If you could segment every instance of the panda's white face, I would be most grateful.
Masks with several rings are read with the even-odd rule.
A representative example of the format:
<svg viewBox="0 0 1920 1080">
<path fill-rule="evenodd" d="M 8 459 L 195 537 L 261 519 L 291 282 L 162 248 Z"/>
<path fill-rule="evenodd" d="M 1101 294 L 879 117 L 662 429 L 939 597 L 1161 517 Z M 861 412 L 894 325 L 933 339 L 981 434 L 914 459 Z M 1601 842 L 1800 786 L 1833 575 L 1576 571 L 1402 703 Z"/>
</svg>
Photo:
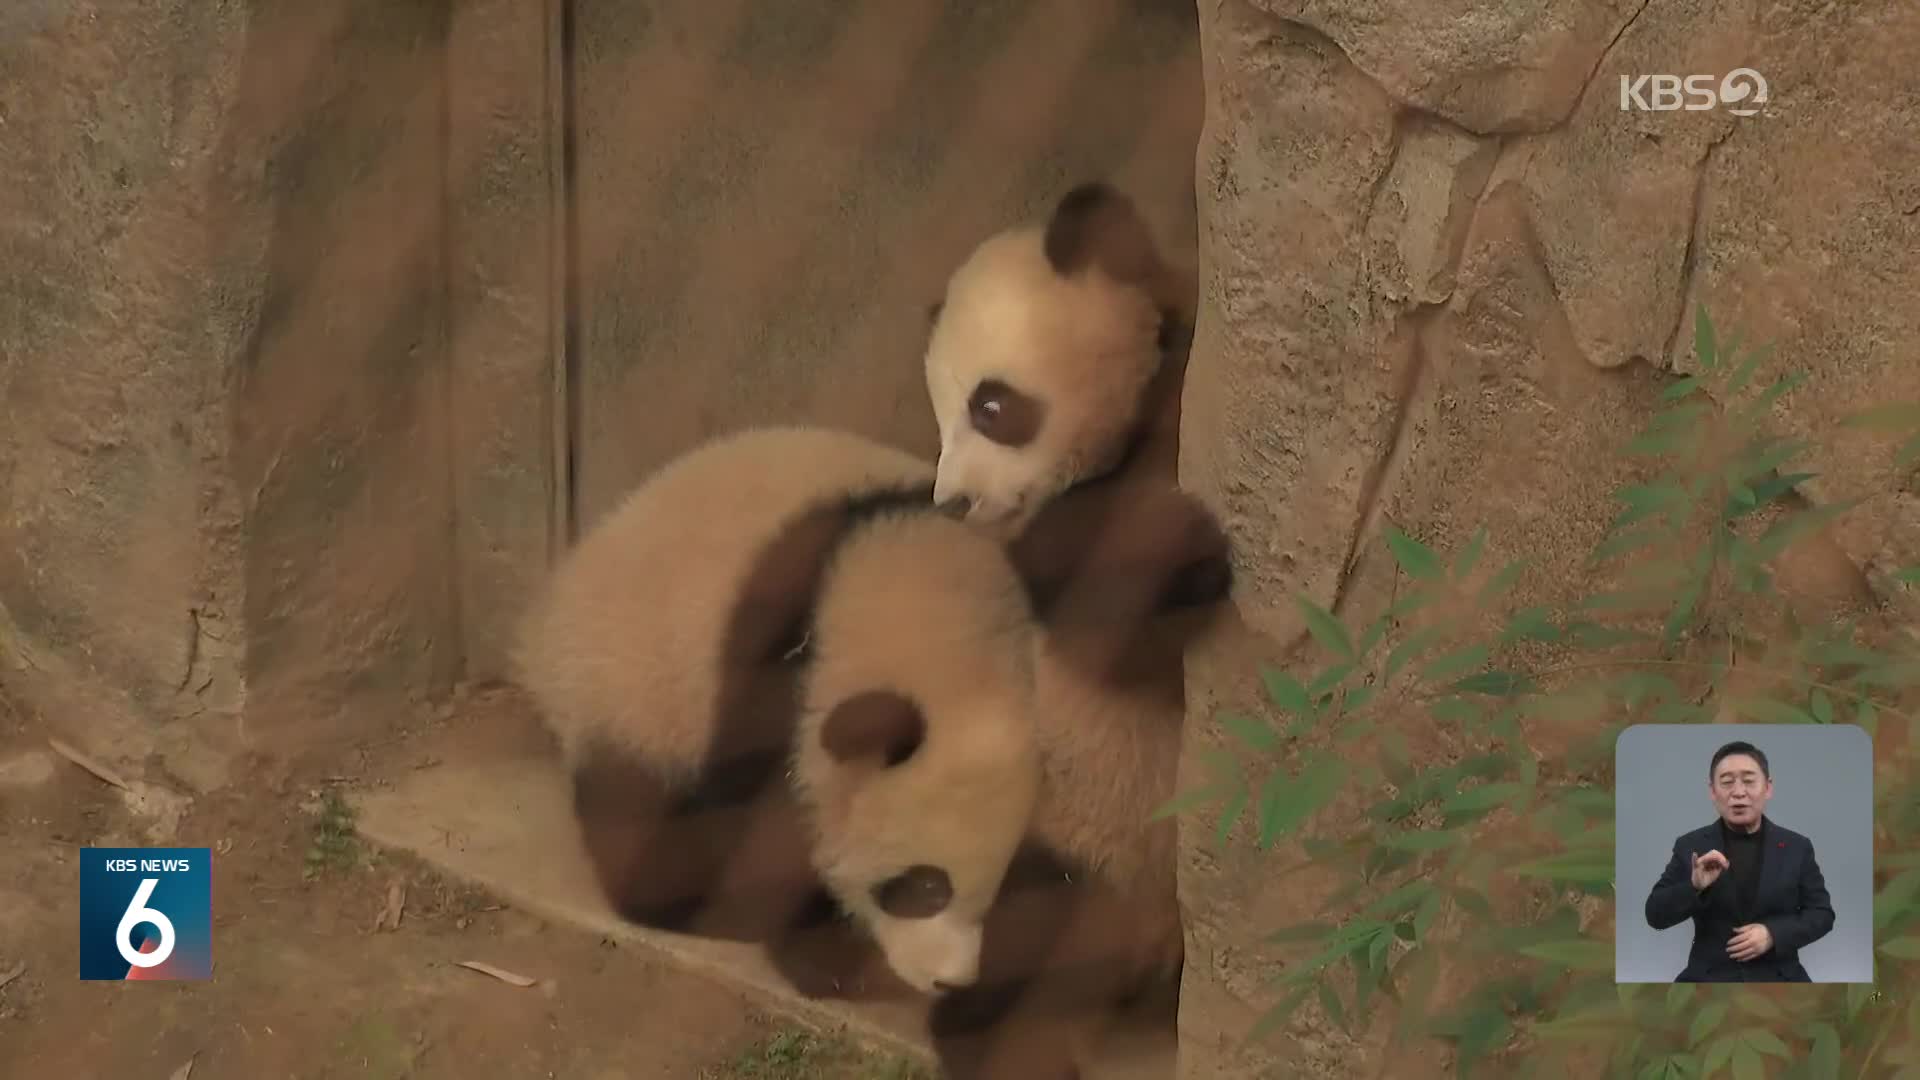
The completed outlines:
<svg viewBox="0 0 1920 1080">
<path fill-rule="evenodd" d="M 940 435 L 934 499 L 952 515 L 1004 536 L 1018 530 L 1041 504 L 1081 479 L 1105 469 L 1119 457 L 1139 416 L 1145 387 L 1161 365 L 1161 310 L 1149 288 L 1118 277 L 1084 260 L 1054 262 L 1049 231 L 1024 227 L 990 237 L 952 274 L 943 300 L 935 307 L 924 362 L 926 384 Z M 1143 229 L 1129 211 L 1122 220 L 1128 228 Z M 1056 211 L 1054 230 L 1067 210 Z"/>
<path fill-rule="evenodd" d="M 870 930 L 897 976 L 923 993 L 937 994 L 971 985 L 977 979 L 984 925 L 1007 869 L 1029 829 L 1040 782 L 1029 683 L 1015 682 L 964 697 L 954 690 L 933 716 L 914 698 L 889 690 L 864 691 L 835 708 L 820 728 L 831 774 L 825 783 L 816 782 L 821 831 L 815 857 L 824 878 L 852 915 Z"/>
<path fill-rule="evenodd" d="M 969 986 L 977 976 L 984 923 L 1013 857 L 1028 834 L 1041 783 L 1033 671 L 1038 629 L 1002 546 L 982 531 L 928 513 L 869 525 L 845 542 L 815 613 L 816 651 L 810 666 L 793 778 L 815 829 L 814 864 L 840 903 L 872 933 L 898 977 L 924 993 Z"/>
</svg>

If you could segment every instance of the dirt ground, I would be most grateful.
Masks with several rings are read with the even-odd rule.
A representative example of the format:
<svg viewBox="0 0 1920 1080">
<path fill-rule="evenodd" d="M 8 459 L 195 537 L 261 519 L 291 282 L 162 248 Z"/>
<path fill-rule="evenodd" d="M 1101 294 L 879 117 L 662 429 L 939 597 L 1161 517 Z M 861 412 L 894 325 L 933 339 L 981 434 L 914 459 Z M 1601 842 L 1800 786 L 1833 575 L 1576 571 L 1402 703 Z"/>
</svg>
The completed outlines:
<svg viewBox="0 0 1920 1080">
<path fill-rule="evenodd" d="M 571 927 L 552 925 L 442 876 L 410 856 L 373 849 L 355 837 L 335 778 L 249 769 L 235 786 L 196 799 L 180 822 L 176 844 L 212 846 L 214 978 L 203 983 L 97 983 L 78 980 L 77 849 L 147 842 L 118 790 L 52 752 L 42 724 L 0 707 L 0 1000 L 0 1077 L 148 1077 L 158 1080 L 487 1077 L 598 1080 L 925 1080 L 911 1064 L 867 1053 L 842 1034 L 814 1032 L 777 1018 L 735 989 L 666 966 L 658 958 Z M 458 965 L 477 960 L 539 981 L 525 988 Z M 400 898 L 399 926 L 379 925 L 394 898 Z"/>
</svg>

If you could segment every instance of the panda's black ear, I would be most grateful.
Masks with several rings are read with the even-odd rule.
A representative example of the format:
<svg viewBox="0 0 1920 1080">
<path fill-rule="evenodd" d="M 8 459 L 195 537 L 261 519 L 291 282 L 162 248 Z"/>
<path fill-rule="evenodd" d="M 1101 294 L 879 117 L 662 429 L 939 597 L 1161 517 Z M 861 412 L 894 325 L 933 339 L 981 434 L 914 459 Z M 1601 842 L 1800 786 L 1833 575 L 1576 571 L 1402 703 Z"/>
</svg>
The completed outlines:
<svg viewBox="0 0 1920 1080">
<path fill-rule="evenodd" d="M 896 692 L 876 690 L 858 694 L 836 705 L 823 723 L 819 737 L 822 746 L 835 760 L 844 764 L 867 761 L 891 767 L 910 758 L 924 739 L 925 723 L 921 710 L 913 701 Z"/>
<path fill-rule="evenodd" d="M 1044 231 L 1043 247 L 1047 260 L 1057 273 L 1070 276 L 1096 265 L 1119 281 L 1147 286 L 1163 272 L 1152 233 L 1130 198 L 1106 181 L 1088 181 L 1069 190 L 1056 205 Z"/>
</svg>

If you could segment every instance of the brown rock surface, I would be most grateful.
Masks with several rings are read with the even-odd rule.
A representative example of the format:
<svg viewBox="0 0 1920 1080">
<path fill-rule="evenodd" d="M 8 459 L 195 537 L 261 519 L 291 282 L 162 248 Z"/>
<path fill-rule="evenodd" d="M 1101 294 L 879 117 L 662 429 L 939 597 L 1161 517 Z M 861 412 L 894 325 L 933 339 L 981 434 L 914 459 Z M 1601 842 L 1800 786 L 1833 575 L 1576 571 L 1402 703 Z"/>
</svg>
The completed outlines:
<svg viewBox="0 0 1920 1080">
<path fill-rule="evenodd" d="M 220 780 L 221 760 L 195 751 L 232 740 L 240 699 L 239 585 L 234 567 L 237 500 L 227 480 L 226 357 L 243 331 L 244 270 L 205 258 L 212 210 L 208 195 L 246 20 L 228 7 L 177 0 L 152 6 L 138 18 L 103 18 L 93 5 L 27 1 L 0 14 L 0 271 L 0 684 L 20 692 L 54 726 L 108 759 L 134 760 L 159 751 L 165 767 L 191 786 Z"/>
<path fill-rule="evenodd" d="M 1491 535 L 1483 566 L 1528 558 L 1512 604 L 1555 603 L 1602 588 L 1584 560 L 1619 507 L 1610 496 L 1634 466 L 1620 455 L 1675 374 L 1693 370 L 1692 312 L 1704 303 L 1724 333 L 1775 343 L 1775 359 L 1807 380 L 1775 405 L 1768 423 L 1809 440 L 1807 499 L 1864 501 L 1780 564 L 1783 586 L 1831 600 L 1904 600 L 1880 576 L 1920 555 L 1914 470 L 1892 467 L 1893 436 L 1838 427 L 1839 417 L 1879 402 L 1920 399 L 1920 128 L 1920 8 L 1897 4 L 1514 4 L 1461 0 L 1434 5 L 1201 0 L 1208 119 L 1200 147 L 1202 314 L 1186 395 L 1182 480 L 1223 511 L 1239 551 L 1241 632 L 1192 658 L 1188 783 L 1200 782 L 1199 751 L 1224 744 L 1215 709 L 1259 710 L 1261 662 L 1307 674 L 1326 659 L 1304 636 L 1294 593 L 1346 612 L 1350 626 L 1389 604 L 1396 570 L 1378 538 L 1385 521 L 1440 549 L 1458 548 L 1483 524 Z M 1311 1004 L 1269 1041 L 1243 1046 L 1246 1025 L 1276 999 L 1277 952 L 1257 934 L 1309 917 L 1328 883 L 1285 870 L 1300 854 L 1285 843 L 1263 856 L 1242 836 L 1216 850 L 1204 811 L 1186 820 L 1182 893 L 1191 907 L 1182 1076 L 1249 1076 L 1282 1061 L 1304 1075 L 1373 1075 L 1385 1027 L 1345 1035 Z M 1720 73 L 1743 65 L 1766 75 L 1771 95 L 1762 112 L 1622 110 L 1621 75 Z M 1452 736 L 1409 718 L 1413 747 L 1443 754 Z M 1396 1076 L 1444 1065 L 1445 1052 L 1387 1064 Z M 1336 802 L 1325 821 L 1334 832 L 1357 808 Z"/>
</svg>

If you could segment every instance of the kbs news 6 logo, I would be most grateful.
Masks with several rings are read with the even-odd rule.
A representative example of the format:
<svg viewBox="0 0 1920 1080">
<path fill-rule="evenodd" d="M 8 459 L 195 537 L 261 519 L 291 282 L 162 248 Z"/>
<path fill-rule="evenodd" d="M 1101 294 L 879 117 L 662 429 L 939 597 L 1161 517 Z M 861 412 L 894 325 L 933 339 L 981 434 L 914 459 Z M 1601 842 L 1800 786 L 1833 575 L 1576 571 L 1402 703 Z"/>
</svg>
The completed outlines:
<svg viewBox="0 0 1920 1080">
<path fill-rule="evenodd" d="M 84 980 L 205 980 L 211 977 L 210 848 L 82 848 L 80 874 L 80 978 Z"/>
</svg>

